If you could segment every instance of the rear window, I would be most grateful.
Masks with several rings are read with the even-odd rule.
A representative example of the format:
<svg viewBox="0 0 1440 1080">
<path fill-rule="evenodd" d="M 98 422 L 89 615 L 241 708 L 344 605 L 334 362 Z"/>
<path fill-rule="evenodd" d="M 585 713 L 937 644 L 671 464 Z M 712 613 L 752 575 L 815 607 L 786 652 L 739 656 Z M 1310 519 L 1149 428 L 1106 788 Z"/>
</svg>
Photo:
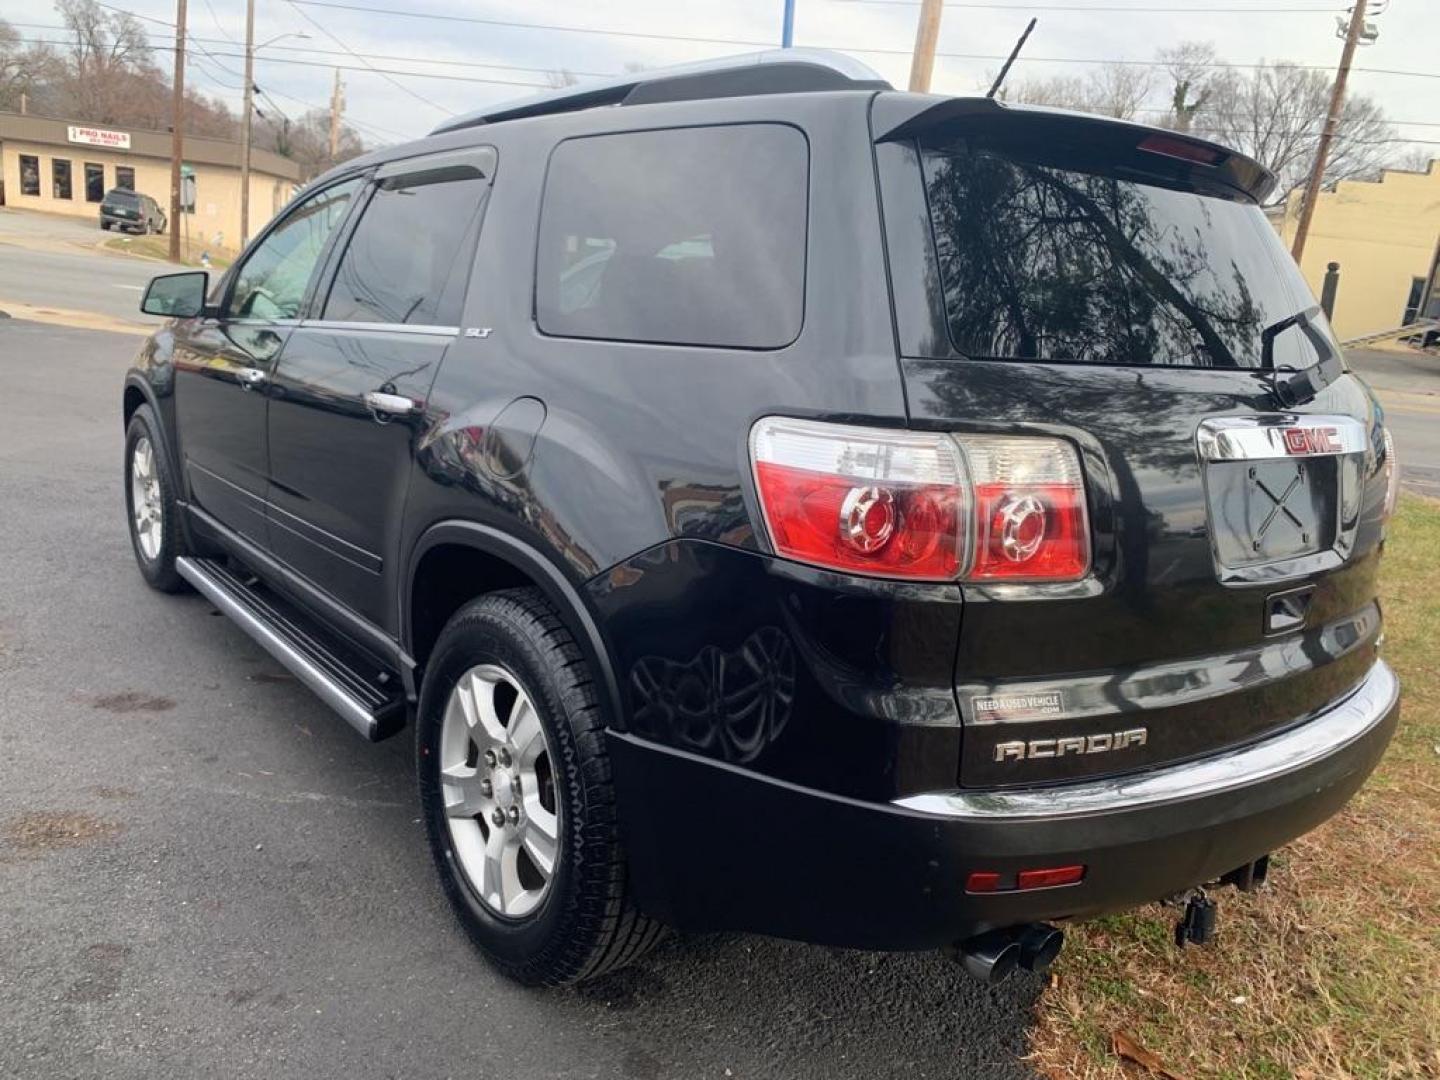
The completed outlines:
<svg viewBox="0 0 1440 1080">
<path fill-rule="evenodd" d="M 1098 364 L 1252 368 L 1260 365 L 1262 329 L 1313 303 L 1272 228 L 1256 205 L 1040 163 L 963 138 L 922 149 L 923 167 L 951 340 L 957 351 L 970 357 Z M 1276 338 L 1276 363 L 1303 366 L 1314 361 L 1294 333 Z"/>
<path fill-rule="evenodd" d="M 556 336 L 762 349 L 786 346 L 799 335 L 803 314 L 809 146 L 799 130 L 779 124 L 748 124 L 594 136 L 563 141 L 551 156 L 542 206 L 535 297 L 537 324 L 542 332 Z"/>
<path fill-rule="evenodd" d="M 139 196 L 130 191 L 115 189 L 105 195 L 104 200 L 105 204 L 134 208 L 138 207 L 140 202 Z"/>
</svg>

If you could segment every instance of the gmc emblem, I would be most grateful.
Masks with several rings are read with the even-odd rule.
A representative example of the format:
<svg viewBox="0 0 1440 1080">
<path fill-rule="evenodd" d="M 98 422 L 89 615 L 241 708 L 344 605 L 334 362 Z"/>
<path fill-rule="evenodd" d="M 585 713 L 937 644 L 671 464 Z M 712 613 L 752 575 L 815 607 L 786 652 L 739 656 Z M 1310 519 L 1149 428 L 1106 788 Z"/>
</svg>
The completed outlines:
<svg viewBox="0 0 1440 1080">
<path fill-rule="evenodd" d="M 1291 455 L 1304 456 L 1338 454 L 1343 450 L 1338 438 L 1338 429 L 1334 427 L 1322 427 L 1306 428 L 1292 427 L 1283 429 L 1282 436 L 1286 452 Z"/>
</svg>

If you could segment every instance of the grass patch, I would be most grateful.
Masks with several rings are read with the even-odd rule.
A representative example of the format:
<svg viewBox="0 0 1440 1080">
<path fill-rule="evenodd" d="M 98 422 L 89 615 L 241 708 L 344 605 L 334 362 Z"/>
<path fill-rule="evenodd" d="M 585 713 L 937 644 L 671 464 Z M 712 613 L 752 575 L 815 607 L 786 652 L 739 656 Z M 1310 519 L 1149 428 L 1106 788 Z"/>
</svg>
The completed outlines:
<svg viewBox="0 0 1440 1080">
<path fill-rule="evenodd" d="M 122 234 L 105 239 L 102 244 L 105 249 L 151 259 L 169 260 L 169 235 L 130 235 Z M 233 260 L 233 253 L 228 250 L 194 240 L 187 243 L 182 238 L 182 265 L 201 266 L 201 256 L 208 253 L 211 268 L 222 270 L 228 267 Z"/>
<path fill-rule="evenodd" d="M 1041 1071 L 1055 1077 L 1138 1077 L 1148 1072 L 1118 1059 L 1110 1047 L 1113 1032 L 1126 1031 L 1178 1075 L 1242 1080 L 1440 1077 L 1440 569 L 1440 503 L 1406 495 L 1390 528 L 1381 584 L 1387 635 L 1384 653 L 1404 681 L 1401 725 L 1374 778 L 1339 815 L 1275 856 L 1267 889 L 1251 896 L 1224 889 L 1218 942 L 1204 949 L 1175 950 L 1169 935 L 1175 913 L 1157 906 L 1072 927 L 1053 985 L 1041 1000 L 1031 1059 Z"/>
</svg>

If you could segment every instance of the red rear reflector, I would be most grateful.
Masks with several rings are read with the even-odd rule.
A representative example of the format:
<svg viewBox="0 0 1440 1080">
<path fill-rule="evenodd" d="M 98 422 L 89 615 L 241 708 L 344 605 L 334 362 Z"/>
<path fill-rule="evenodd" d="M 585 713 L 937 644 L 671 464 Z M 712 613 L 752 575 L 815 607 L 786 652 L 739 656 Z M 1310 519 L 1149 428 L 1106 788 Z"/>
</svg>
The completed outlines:
<svg viewBox="0 0 1440 1080">
<path fill-rule="evenodd" d="M 1083 879 L 1086 867 L 1081 864 L 1062 867 L 1026 870 L 1017 874 L 1017 889 L 1021 890 L 1046 888 L 1077 883 Z"/>
<path fill-rule="evenodd" d="M 969 873 L 966 883 L 966 891 L 970 893 L 988 893 L 998 891 L 1000 880 L 1000 874 L 995 872 L 977 872 Z"/>
<path fill-rule="evenodd" d="M 1156 134 L 1148 136 L 1138 144 L 1138 149 L 1175 159 L 1213 166 L 1224 160 L 1226 155 L 1220 151 L 1182 139 L 1166 135 Z"/>
</svg>

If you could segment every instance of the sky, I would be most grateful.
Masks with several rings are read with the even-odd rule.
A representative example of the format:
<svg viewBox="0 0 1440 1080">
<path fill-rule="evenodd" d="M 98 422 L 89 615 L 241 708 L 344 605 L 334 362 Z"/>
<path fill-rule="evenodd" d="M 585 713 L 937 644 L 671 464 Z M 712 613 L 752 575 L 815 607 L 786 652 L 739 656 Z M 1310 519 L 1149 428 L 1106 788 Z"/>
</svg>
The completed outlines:
<svg viewBox="0 0 1440 1080">
<path fill-rule="evenodd" d="M 268 96 L 259 107 L 272 118 L 278 108 L 292 118 L 329 101 L 335 65 L 342 65 L 347 119 L 371 145 L 417 138 L 448 117 L 546 90 L 550 73 L 567 70 L 581 80 L 622 73 L 629 64 L 650 68 L 779 46 L 784 0 L 610 0 L 606 3 L 560 0 L 256 0 L 256 82 Z M 1153 60 L 1156 49 L 1180 41 L 1210 41 L 1222 60 L 1237 64 L 1281 59 L 1333 68 L 1341 52 L 1335 22 L 1347 9 L 1342 0 L 976 0 L 950 0 L 944 9 L 938 53 L 932 91 L 962 95 L 983 90 L 1031 16 L 1039 21 L 1010 79 L 1085 74 L 1099 60 Z M 1350 87 L 1379 101 L 1401 135 L 1440 155 L 1440 0 L 1371 0 L 1379 40 L 1358 50 Z M 907 83 L 919 0 L 795 0 L 795 44 L 845 51 L 902 89 Z M 244 6 L 243 0 L 189 0 L 190 85 L 240 110 Z M 0 0 L 0 17 L 16 24 L 25 39 L 56 38 L 59 20 L 46 0 Z M 156 45 L 172 44 L 175 0 L 106 0 L 145 19 Z M 1159 119 L 1169 94 L 1159 77 L 1143 119 Z"/>
</svg>

